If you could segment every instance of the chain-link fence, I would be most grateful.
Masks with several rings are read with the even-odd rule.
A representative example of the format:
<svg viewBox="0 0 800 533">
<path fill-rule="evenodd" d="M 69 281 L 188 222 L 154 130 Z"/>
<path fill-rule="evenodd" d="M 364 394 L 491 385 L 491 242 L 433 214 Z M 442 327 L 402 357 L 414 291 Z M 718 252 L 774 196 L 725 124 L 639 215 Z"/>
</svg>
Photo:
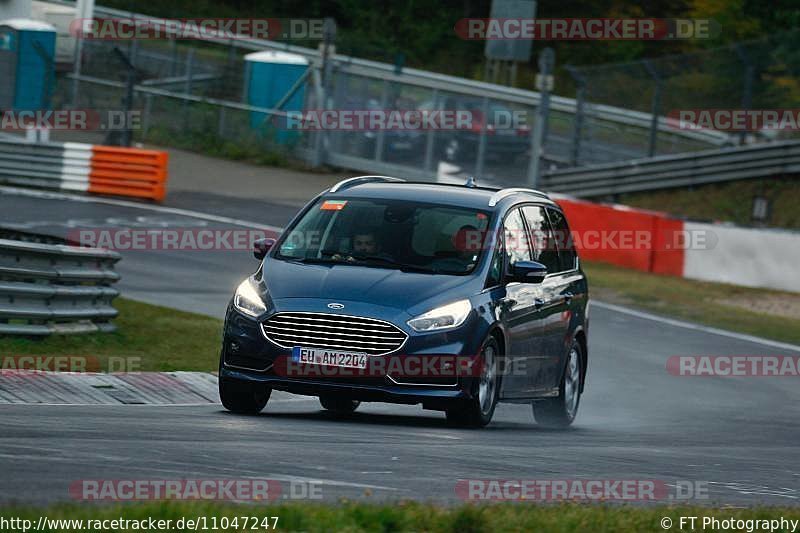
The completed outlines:
<svg viewBox="0 0 800 533">
<path fill-rule="evenodd" d="M 544 170 L 682 153 L 753 141 L 723 132 L 682 130 L 666 118 L 675 110 L 706 108 L 790 108 L 797 99 L 798 34 L 793 33 L 701 53 L 609 65 L 563 68 L 554 92 L 575 97 L 552 96 L 541 151 L 532 143 L 541 94 L 342 56 L 331 56 L 326 69 L 319 50 L 279 45 L 268 41 L 244 40 L 184 41 L 169 39 L 116 42 L 84 40 L 80 74 L 64 73 L 58 78 L 54 105 L 98 110 L 119 109 L 126 103 L 127 68 L 116 47 L 136 68 L 132 107 L 142 114 L 137 140 L 268 162 L 302 159 L 313 165 L 328 164 L 366 172 L 389 173 L 417 179 L 442 179 L 475 175 L 485 182 L 507 185 L 531 184 L 532 153 L 541 156 Z M 286 113 L 255 106 L 248 94 L 249 72 L 245 54 L 263 49 L 284 50 L 305 56 L 314 75 L 304 76 L 300 89 L 304 93 L 303 110 L 368 111 L 467 110 L 475 120 L 470 127 L 454 129 L 300 130 L 287 133 L 278 117 Z M 523 117 L 522 122 L 502 121 L 496 117 Z"/>
<path fill-rule="evenodd" d="M 777 34 L 761 39 L 690 54 L 675 55 L 617 64 L 565 68 L 580 105 L 585 111 L 578 119 L 581 123 L 572 133 L 570 166 L 576 166 L 596 162 L 604 139 L 613 136 L 623 141 L 631 157 L 644 157 L 685 152 L 696 148 L 689 138 L 658 131 L 652 127 L 645 136 L 638 131 L 627 132 L 606 121 L 596 121 L 590 113 L 599 106 L 615 106 L 663 117 L 675 116 L 680 110 L 750 110 L 795 108 L 800 96 L 800 30 Z M 779 137 L 796 136 L 795 130 L 767 131 L 732 136 L 730 143 L 757 142 Z"/>
</svg>

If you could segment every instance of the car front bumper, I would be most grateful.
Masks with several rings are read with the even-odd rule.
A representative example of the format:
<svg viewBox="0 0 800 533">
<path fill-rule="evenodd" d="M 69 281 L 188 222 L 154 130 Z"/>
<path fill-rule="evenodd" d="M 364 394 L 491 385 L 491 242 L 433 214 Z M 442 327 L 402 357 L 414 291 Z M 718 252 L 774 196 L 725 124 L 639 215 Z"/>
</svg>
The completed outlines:
<svg viewBox="0 0 800 533">
<path fill-rule="evenodd" d="M 370 356 L 370 359 L 384 358 L 380 373 L 368 372 L 366 376 L 345 372 L 313 372 L 300 376 L 287 372 L 287 361 L 291 361 L 291 350 L 273 344 L 263 334 L 259 321 L 243 315 L 229 305 L 225 323 L 220 370 L 220 378 L 262 383 L 275 389 L 297 394 L 316 396 L 331 393 L 343 394 L 356 400 L 410 404 L 422 403 L 426 408 L 443 409 L 454 401 L 471 399 L 477 379 L 463 369 L 432 377 L 428 374 L 420 377 L 394 373 L 391 369 L 414 367 L 419 368 L 418 360 L 413 361 L 418 365 L 401 366 L 412 358 L 428 361 L 440 357 L 442 361 L 457 359 L 459 364 L 468 365 L 475 360 L 481 342 L 471 340 L 478 337 L 474 327 L 456 331 L 419 335 L 410 334 L 402 349 L 396 353 L 383 356 Z"/>
</svg>

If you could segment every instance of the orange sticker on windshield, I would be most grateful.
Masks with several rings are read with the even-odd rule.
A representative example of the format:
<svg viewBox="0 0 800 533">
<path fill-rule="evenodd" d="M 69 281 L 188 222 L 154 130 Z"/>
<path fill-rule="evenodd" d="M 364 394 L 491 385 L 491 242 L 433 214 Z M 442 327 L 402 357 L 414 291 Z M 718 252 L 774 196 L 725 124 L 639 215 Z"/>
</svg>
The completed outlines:
<svg viewBox="0 0 800 533">
<path fill-rule="evenodd" d="M 346 206 L 347 202 L 342 200 L 328 200 L 330 201 L 325 201 L 322 205 L 320 209 L 323 210 L 328 210 L 337 211 L 341 210 Z"/>
</svg>

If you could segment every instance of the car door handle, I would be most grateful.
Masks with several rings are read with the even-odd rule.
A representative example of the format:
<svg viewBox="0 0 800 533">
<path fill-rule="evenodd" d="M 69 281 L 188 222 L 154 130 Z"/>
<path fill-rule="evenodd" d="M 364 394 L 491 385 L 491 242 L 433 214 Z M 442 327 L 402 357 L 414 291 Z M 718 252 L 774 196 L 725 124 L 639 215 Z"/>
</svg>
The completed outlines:
<svg viewBox="0 0 800 533">
<path fill-rule="evenodd" d="M 535 308 L 539 309 L 545 306 L 546 302 L 541 298 L 535 298 L 534 300 L 534 304 Z"/>
<path fill-rule="evenodd" d="M 574 297 L 574 294 L 570 292 L 567 292 L 563 294 L 565 304 L 569 304 Z"/>
</svg>

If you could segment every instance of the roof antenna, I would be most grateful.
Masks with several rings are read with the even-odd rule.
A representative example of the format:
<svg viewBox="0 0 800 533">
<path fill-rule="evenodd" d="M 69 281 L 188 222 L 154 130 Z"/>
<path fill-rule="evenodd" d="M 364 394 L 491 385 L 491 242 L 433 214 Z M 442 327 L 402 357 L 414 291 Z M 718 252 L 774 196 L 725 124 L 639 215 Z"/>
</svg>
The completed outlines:
<svg viewBox="0 0 800 533">
<path fill-rule="evenodd" d="M 465 186 L 469 188 L 475 188 L 477 185 L 474 176 L 469 176 L 466 181 L 464 185 Z"/>
</svg>

